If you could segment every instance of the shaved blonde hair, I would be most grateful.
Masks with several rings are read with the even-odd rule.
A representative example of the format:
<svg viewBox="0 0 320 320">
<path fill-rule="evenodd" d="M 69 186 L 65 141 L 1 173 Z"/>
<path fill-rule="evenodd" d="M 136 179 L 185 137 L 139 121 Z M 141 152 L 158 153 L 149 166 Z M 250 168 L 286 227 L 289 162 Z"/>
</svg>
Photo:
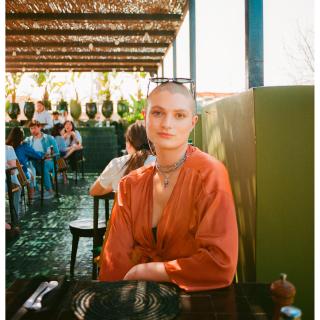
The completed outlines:
<svg viewBox="0 0 320 320">
<path fill-rule="evenodd" d="M 147 108 L 149 107 L 152 96 L 163 91 L 167 91 L 173 94 L 180 94 L 187 98 L 189 102 L 189 105 L 191 109 L 193 114 L 196 114 L 196 102 L 190 91 L 183 85 L 178 83 L 172 82 L 168 82 L 157 86 L 149 95 L 147 99 Z"/>
</svg>

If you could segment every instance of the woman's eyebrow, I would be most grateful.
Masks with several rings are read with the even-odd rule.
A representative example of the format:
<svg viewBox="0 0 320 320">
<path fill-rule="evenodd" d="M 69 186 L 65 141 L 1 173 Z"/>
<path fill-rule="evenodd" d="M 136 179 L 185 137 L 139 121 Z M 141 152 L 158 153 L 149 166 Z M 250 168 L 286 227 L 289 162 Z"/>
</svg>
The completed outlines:
<svg viewBox="0 0 320 320">
<path fill-rule="evenodd" d="M 171 111 L 176 112 L 189 112 L 185 109 L 183 109 L 179 108 L 181 109 L 174 109 Z M 161 110 L 165 110 L 167 109 L 158 105 L 155 105 L 150 108 L 152 110 L 154 108 L 163 109 Z"/>
</svg>

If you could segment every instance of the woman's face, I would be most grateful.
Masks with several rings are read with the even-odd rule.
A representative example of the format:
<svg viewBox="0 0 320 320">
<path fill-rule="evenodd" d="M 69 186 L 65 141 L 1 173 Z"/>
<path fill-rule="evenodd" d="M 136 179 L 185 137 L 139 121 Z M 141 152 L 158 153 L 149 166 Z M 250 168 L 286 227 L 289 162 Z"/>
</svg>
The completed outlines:
<svg viewBox="0 0 320 320">
<path fill-rule="evenodd" d="M 66 131 L 67 132 L 71 132 L 72 130 L 72 124 L 70 122 L 66 122 L 64 126 L 64 127 Z"/>
<path fill-rule="evenodd" d="M 150 96 L 146 117 L 146 126 L 148 138 L 152 141 L 156 149 L 176 149 L 186 144 L 187 144 L 189 135 L 195 125 L 197 120 L 197 116 L 193 114 L 190 104 L 190 99 L 179 93 L 172 93 L 166 90 L 163 90 Z"/>
</svg>

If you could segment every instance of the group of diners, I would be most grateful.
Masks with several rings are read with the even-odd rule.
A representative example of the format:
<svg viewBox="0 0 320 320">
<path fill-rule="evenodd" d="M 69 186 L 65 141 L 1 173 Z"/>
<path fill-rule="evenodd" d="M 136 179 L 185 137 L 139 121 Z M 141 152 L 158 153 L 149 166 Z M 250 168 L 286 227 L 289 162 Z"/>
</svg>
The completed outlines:
<svg viewBox="0 0 320 320">
<path fill-rule="evenodd" d="M 63 156 L 73 172 L 76 168 L 76 162 L 80 156 L 82 145 L 82 139 L 79 131 L 77 131 L 73 122 L 69 120 L 65 121 L 64 124 L 58 123 L 53 126 L 50 131 L 45 133 L 43 129 L 44 125 L 36 120 L 31 120 L 28 125 L 31 135 L 25 138 L 24 131 L 21 127 L 16 127 L 12 128 L 6 140 L 6 169 L 10 167 L 15 167 L 18 160 L 27 179 L 29 187 L 28 190 L 30 199 L 35 201 L 41 197 L 41 192 L 39 183 L 37 183 L 36 176 L 41 176 L 41 167 L 43 164 L 43 186 L 44 184 L 43 200 L 47 200 L 54 197 L 54 193 L 51 175 L 57 180 L 64 180 L 64 183 L 68 183 L 67 177 L 60 174 L 56 177 L 54 177 L 54 163 L 53 158 L 58 159 Z M 20 204 L 21 192 L 21 187 L 18 178 L 18 170 L 12 170 L 11 175 L 11 181 L 17 190 L 13 194 L 13 205 L 17 218 L 21 215 L 22 209 Z"/>
</svg>

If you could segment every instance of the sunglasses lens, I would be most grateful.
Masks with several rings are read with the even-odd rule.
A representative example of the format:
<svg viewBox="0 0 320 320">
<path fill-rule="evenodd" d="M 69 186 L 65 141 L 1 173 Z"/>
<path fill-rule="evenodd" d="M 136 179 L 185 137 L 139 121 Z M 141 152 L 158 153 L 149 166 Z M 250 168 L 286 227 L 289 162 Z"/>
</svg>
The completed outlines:
<svg viewBox="0 0 320 320">
<path fill-rule="evenodd" d="M 184 85 L 189 83 L 190 85 L 190 91 L 194 98 L 195 99 L 196 99 L 195 94 L 195 86 L 193 80 L 188 78 L 150 78 L 149 81 L 147 97 L 149 94 L 149 87 L 150 83 L 162 84 L 170 82 L 176 83 Z"/>
<path fill-rule="evenodd" d="M 151 78 L 150 81 L 156 83 L 164 83 L 169 82 L 169 79 L 165 78 Z"/>
</svg>

